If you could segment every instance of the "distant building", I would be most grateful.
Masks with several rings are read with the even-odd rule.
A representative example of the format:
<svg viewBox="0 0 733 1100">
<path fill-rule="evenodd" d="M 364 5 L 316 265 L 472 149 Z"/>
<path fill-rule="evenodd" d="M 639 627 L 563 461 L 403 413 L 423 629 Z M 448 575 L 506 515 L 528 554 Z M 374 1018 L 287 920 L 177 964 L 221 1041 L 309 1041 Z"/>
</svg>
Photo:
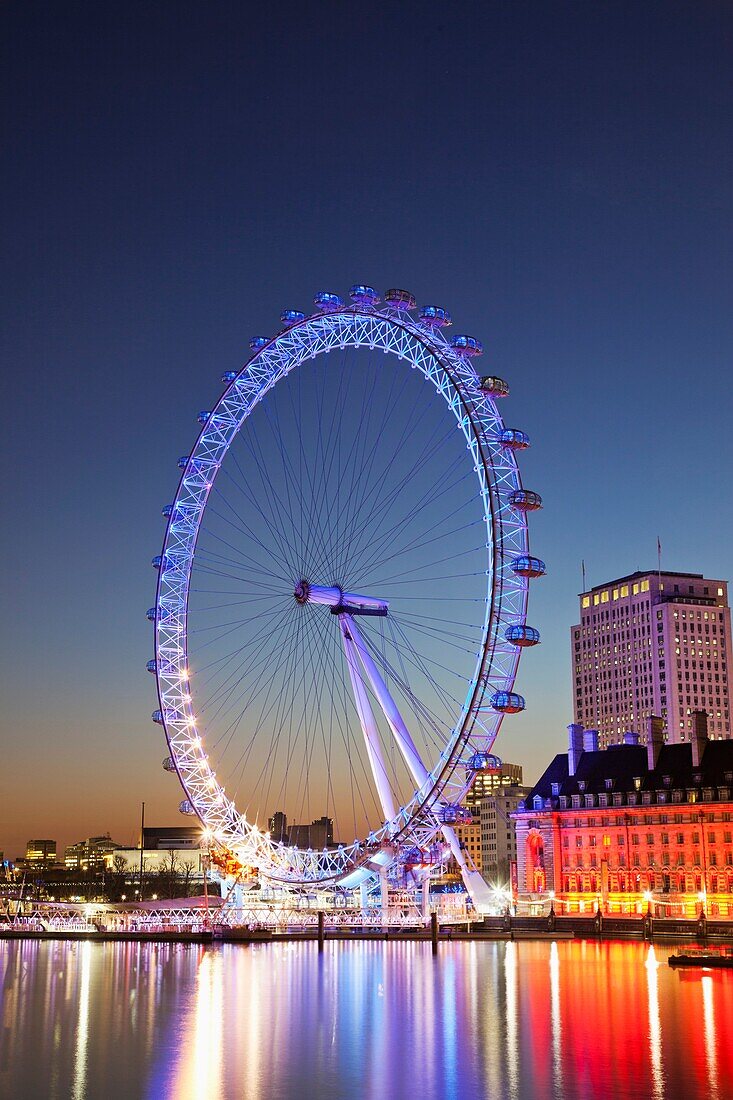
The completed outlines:
<svg viewBox="0 0 733 1100">
<path fill-rule="evenodd" d="M 531 792 L 529 787 L 512 785 L 499 787 L 494 795 L 482 799 L 479 805 L 479 817 L 481 864 L 478 868 L 488 883 L 503 885 L 509 883 L 511 865 L 517 858 L 515 823 L 511 816 L 525 797 Z"/>
<path fill-rule="evenodd" d="M 521 765 L 503 762 L 497 756 L 488 755 L 482 768 L 470 769 L 474 777 L 463 801 L 465 808 L 471 811 L 472 820 L 455 823 L 452 827 L 469 860 L 487 881 L 495 882 L 499 873 L 497 851 L 500 847 L 502 862 L 507 860 L 506 850 L 514 852 L 514 825 L 509 818 L 507 825 L 512 837 L 506 838 L 507 827 L 497 830 L 497 822 L 504 824 L 502 817 L 505 801 L 500 800 L 498 813 L 494 802 L 486 811 L 487 817 L 483 826 L 482 808 L 485 802 L 490 802 L 505 791 L 512 808 L 519 802 L 525 789 L 520 786 L 523 774 Z M 451 856 L 446 863 L 444 882 L 455 881 L 461 876 L 455 859 Z M 508 878 L 508 862 L 502 878 Z M 516 798 L 509 794 L 517 790 Z"/>
<path fill-rule="evenodd" d="M 57 845 L 55 840 L 43 839 L 35 839 L 27 842 L 25 859 L 27 863 L 36 864 L 44 864 L 55 863 L 57 858 Z"/>
<path fill-rule="evenodd" d="M 146 851 L 157 850 L 168 850 L 172 849 L 191 850 L 197 849 L 201 846 L 202 838 L 202 831 L 201 826 L 180 826 L 164 827 L 144 827 L 143 832 L 143 846 Z"/>
<path fill-rule="evenodd" d="M 298 824 L 290 826 L 288 833 L 288 842 L 291 846 L 308 849 L 320 849 L 333 846 L 334 842 L 333 835 L 333 822 L 331 818 L 324 816 L 313 821 L 310 825 Z"/>
<path fill-rule="evenodd" d="M 481 829 L 479 821 L 476 817 L 472 822 L 458 823 L 452 826 L 460 844 L 480 874 L 483 866 L 482 859 Z M 448 869 L 449 876 L 457 878 L 459 874 L 458 867 L 451 856 Z"/>
<path fill-rule="evenodd" d="M 273 842 L 280 843 L 288 843 L 287 817 L 282 811 L 276 811 L 268 821 L 268 831 Z"/>
<path fill-rule="evenodd" d="M 112 841 L 109 833 L 103 836 L 91 837 L 74 845 L 68 846 L 65 850 L 64 861 L 66 868 L 72 870 L 100 869 L 111 866 L 114 854 L 121 846 Z"/>
<path fill-rule="evenodd" d="M 732 656 L 730 612 L 726 582 L 691 573 L 663 572 L 636 572 L 580 594 L 580 623 L 571 628 L 574 721 L 599 730 L 599 747 L 620 743 L 626 730 L 641 731 L 643 740 L 650 715 L 662 716 L 666 740 L 674 743 L 691 740 L 694 710 L 706 710 L 710 737 L 718 739 L 731 737 L 729 675 Z"/>
<path fill-rule="evenodd" d="M 569 752 L 557 755 L 515 813 L 519 896 L 546 897 L 552 891 L 559 912 L 585 912 L 599 906 L 606 912 L 643 913 L 651 906 L 656 915 L 696 916 L 702 907 L 709 916 L 733 916 L 733 740 L 708 740 L 705 713 L 695 713 L 691 741 L 665 745 L 662 718 L 649 717 L 646 746 L 631 732 L 623 742 L 599 751 L 596 731 L 574 724 L 569 727 Z"/>
<path fill-rule="evenodd" d="M 499 790 L 506 787 L 516 787 L 522 784 L 523 773 L 521 765 L 501 761 L 498 757 L 491 755 L 487 758 L 486 766 L 476 770 L 470 787 L 464 799 L 465 806 L 471 810 L 475 816 L 479 817 L 479 806 L 482 800 L 493 795 Z"/>
</svg>

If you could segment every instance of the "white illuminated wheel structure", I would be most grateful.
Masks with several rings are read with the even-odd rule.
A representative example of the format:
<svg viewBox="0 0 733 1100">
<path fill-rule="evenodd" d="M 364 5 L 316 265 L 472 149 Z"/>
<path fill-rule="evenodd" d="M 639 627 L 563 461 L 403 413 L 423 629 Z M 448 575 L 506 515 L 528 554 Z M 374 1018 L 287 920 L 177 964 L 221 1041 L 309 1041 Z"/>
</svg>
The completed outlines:
<svg viewBox="0 0 733 1100">
<path fill-rule="evenodd" d="M 544 574 L 544 564 L 529 554 L 527 512 L 542 506 L 537 494 L 522 488 L 515 455 L 530 442 L 522 431 L 505 428 L 497 403 L 509 390 L 500 378 L 478 376 L 474 365 L 482 345 L 470 336 L 445 336 L 451 317 L 442 307 L 417 307 L 407 291 L 389 290 L 382 305 L 372 287 L 354 286 L 349 305 L 330 292 L 316 295 L 313 316 L 286 310 L 277 336 L 251 340 L 252 355 L 242 369 L 224 374 L 224 391 L 213 408 L 199 415 L 201 431 L 190 454 L 180 460 L 181 478 L 167 516 L 155 605 L 148 613 L 155 630 L 155 655 L 148 667 L 156 676 L 160 704 L 153 718 L 163 726 L 171 754 L 163 766 L 177 773 L 186 795 L 180 809 L 196 815 L 215 840 L 268 881 L 294 887 L 349 887 L 386 872 L 397 882 L 417 881 L 434 856 L 450 846 L 475 902 L 482 889 L 450 827 L 464 820 L 460 803 L 477 768 L 485 764 L 504 715 L 523 709 L 524 701 L 513 689 L 521 649 L 539 642 L 539 633 L 525 622 L 529 579 Z M 326 823 L 305 828 L 325 817 L 333 822 L 333 843 L 323 843 Z"/>
</svg>

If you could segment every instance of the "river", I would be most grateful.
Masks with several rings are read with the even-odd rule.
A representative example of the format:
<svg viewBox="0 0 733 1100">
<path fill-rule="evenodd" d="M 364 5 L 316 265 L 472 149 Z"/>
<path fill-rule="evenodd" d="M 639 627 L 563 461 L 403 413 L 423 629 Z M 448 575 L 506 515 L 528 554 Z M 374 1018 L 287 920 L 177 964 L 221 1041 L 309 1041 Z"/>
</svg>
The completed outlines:
<svg viewBox="0 0 733 1100">
<path fill-rule="evenodd" d="M 315 943 L 209 946 L 164 944 L 27 941 L 0 941 L 1 1015 L 0 1096 L 17 1100 L 230 1100 L 484 1100 L 588 1100 L 592 1098 L 721 1099 L 733 1097 L 733 971 L 675 971 L 667 966 L 668 947 L 616 942 L 469 942 L 442 944 L 435 959 L 427 943 L 330 942 L 320 958 Z"/>
</svg>

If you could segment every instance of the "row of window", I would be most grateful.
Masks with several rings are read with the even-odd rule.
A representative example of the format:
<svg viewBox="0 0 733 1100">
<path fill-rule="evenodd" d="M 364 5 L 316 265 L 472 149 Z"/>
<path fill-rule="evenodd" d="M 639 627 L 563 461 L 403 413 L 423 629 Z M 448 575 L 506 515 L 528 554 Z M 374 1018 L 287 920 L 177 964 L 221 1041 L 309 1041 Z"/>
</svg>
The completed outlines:
<svg viewBox="0 0 733 1100">
<path fill-rule="evenodd" d="M 597 606 L 608 603 L 609 599 L 617 600 L 628 598 L 630 593 L 635 596 L 641 593 L 648 592 L 650 588 L 649 580 L 645 579 L 639 582 L 633 582 L 631 586 L 624 584 L 614 588 L 582 597 L 582 607 L 587 608 L 591 606 Z"/>
<path fill-rule="evenodd" d="M 691 893 L 699 894 L 703 888 L 703 874 L 684 874 L 648 873 L 644 875 L 623 874 L 610 875 L 608 884 L 610 892 L 641 892 L 647 890 L 662 893 Z M 567 893 L 598 893 L 600 886 L 597 875 L 578 875 L 566 874 L 563 878 L 563 890 Z M 715 874 L 707 876 L 706 888 L 713 894 L 724 893 L 733 893 L 733 876 Z"/>
<path fill-rule="evenodd" d="M 681 832 L 674 834 L 674 842 L 680 846 L 690 843 L 699 846 L 701 834 L 699 831 L 692 831 L 688 836 Z M 579 833 L 575 838 L 575 848 L 582 848 L 586 845 L 591 848 L 598 847 L 598 834 L 587 836 Z M 625 847 L 626 843 L 625 833 L 619 833 L 613 837 L 609 834 L 602 834 L 600 844 L 604 847 L 610 847 L 615 839 L 617 847 Z M 720 835 L 713 831 L 709 831 L 705 838 L 708 844 L 715 845 Z M 722 833 L 722 842 L 729 845 L 733 843 L 733 834 L 728 829 Z M 652 846 L 658 841 L 655 833 L 646 833 L 645 838 L 646 846 Z M 658 838 L 663 846 L 668 846 L 670 842 L 670 833 L 662 832 Z M 629 834 L 631 845 L 638 846 L 641 842 L 641 835 L 637 833 Z M 570 837 L 566 834 L 562 840 L 564 848 L 570 847 Z"/>
</svg>

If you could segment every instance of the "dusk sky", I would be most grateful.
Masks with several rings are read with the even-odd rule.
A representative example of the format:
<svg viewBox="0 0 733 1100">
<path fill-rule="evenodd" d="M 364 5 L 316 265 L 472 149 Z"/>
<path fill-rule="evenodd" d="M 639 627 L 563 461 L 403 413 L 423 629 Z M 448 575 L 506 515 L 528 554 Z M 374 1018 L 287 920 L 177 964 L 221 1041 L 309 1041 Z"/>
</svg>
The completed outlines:
<svg viewBox="0 0 733 1100">
<path fill-rule="evenodd" d="M 276 332 L 283 307 L 309 310 L 316 290 L 346 292 L 353 282 L 400 287 L 452 311 L 457 328 L 484 341 L 482 367 L 510 381 L 505 420 L 530 434 L 533 446 L 520 462 L 526 486 L 543 494 L 545 509 L 531 520 L 532 549 L 548 564 L 548 576 L 531 587 L 529 622 L 541 629 L 544 644 L 524 657 L 517 682 L 528 711 L 505 721 L 495 750 L 534 779 L 564 743 L 572 716 L 569 641 L 585 559 L 588 586 L 655 564 L 660 537 L 663 567 L 733 579 L 731 388 L 733 156 L 733 9 L 728 2 L 548 2 L 438 4 L 14 3 L 2 8 L 3 228 L 2 358 L 5 400 L 2 604 L 2 752 L 0 772 L 0 850 L 13 859 L 31 836 L 56 838 L 60 845 L 109 831 L 120 844 L 136 843 L 141 799 L 150 824 L 178 824 L 179 785 L 160 766 L 165 740 L 148 716 L 156 704 L 153 679 L 144 670 L 153 646 L 145 611 L 154 601 L 155 575 L 149 564 L 164 535 L 160 510 L 176 490 L 178 456 L 189 451 L 197 432 L 196 415 L 220 393 L 220 374 L 242 366 L 251 336 Z"/>
</svg>

